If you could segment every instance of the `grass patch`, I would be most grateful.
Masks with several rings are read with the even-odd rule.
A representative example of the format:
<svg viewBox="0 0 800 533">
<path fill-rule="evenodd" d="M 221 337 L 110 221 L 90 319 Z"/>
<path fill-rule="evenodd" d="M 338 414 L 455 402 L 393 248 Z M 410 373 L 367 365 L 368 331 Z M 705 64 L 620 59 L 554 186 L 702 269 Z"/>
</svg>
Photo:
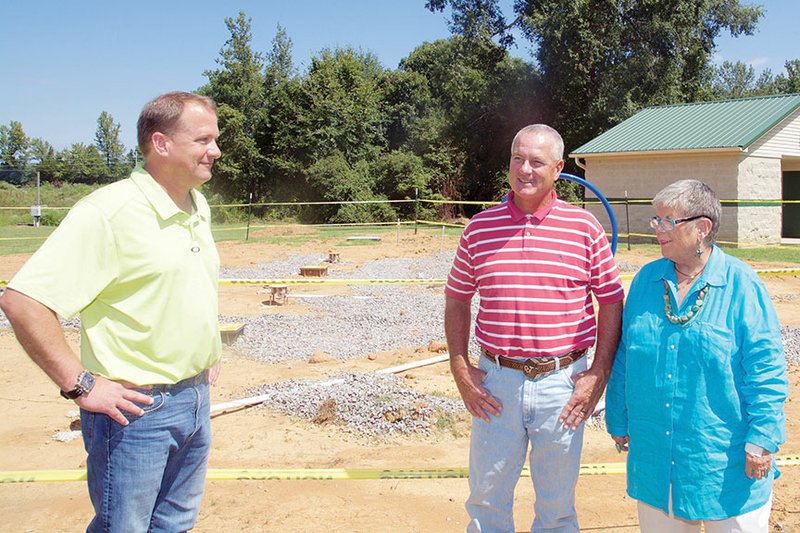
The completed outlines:
<svg viewBox="0 0 800 533">
<path fill-rule="evenodd" d="M 748 248 L 733 248 L 735 247 L 724 248 L 725 252 L 733 256 L 746 261 L 782 262 L 795 263 L 800 264 L 800 246 L 776 246 L 772 247 Z"/>
<path fill-rule="evenodd" d="M 457 414 L 443 413 L 439 413 L 435 423 L 436 429 L 441 432 L 449 433 L 456 438 L 460 438 L 468 436 L 471 428 L 471 418 L 468 412 L 465 412 Z"/>
<path fill-rule="evenodd" d="M 0 256 L 5 255 L 21 253 L 34 253 L 56 227 L 48 226 L 33 227 L 32 225 L 7 225 L 5 226 L 0 226 Z"/>
<path fill-rule="evenodd" d="M 773 246 L 753 247 L 748 246 L 739 248 L 730 246 L 721 246 L 724 252 L 745 261 L 771 262 L 794 263 L 800 264 L 800 246 L 788 245 Z M 660 246 L 656 244 L 632 244 L 632 250 L 643 253 L 654 260 L 661 257 Z M 627 245 L 623 244 L 619 244 L 617 248 L 617 253 L 624 253 L 627 249 Z"/>
</svg>

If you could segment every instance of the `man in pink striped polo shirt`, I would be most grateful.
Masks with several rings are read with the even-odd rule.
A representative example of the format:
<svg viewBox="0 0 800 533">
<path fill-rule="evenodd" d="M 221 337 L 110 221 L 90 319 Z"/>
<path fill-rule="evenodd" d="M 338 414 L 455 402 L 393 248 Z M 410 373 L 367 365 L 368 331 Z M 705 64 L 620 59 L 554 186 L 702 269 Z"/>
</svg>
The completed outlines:
<svg viewBox="0 0 800 533">
<path fill-rule="evenodd" d="M 465 505 L 470 516 L 467 532 L 514 532 L 513 493 L 530 445 L 529 463 L 535 495 L 533 531 L 579 532 L 575 500 L 585 419 L 591 415 L 606 385 L 620 335 L 623 292 L 619 275 L 604 230 L 592 214 L 558 199 L 553 186 L 563 167 L 563 140 L 555 129 L 539 124 L 520 129 L 512 143 L 508 179 L 512 190 L 506 202 L 475 215 L 464 230 L 446 286 L 445 326 L 452 373 L 468 412 L 473 416 L 469 472 L 470 495 Z M 471 320 L 471 300 L 476 291 L 481 295 L 474 330 L 481 352 L 477 366 L 471 363 L 468 354 Z M 586 350 L 596 344 L 594 359 L 588 370 Z M 596 319 L 592 295 L 598 306 Z"/>
</svg>

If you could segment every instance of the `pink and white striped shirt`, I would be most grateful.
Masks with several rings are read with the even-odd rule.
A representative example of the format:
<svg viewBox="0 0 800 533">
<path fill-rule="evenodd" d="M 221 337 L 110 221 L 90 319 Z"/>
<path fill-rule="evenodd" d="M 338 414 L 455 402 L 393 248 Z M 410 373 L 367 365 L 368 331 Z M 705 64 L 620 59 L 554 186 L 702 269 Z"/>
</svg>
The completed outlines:
<svg viewBox="0 0 800 533">
<path fill-rule="evenodd" d="M 592 302 L 592 293 L 600 304 L 610 304 L 623 300 L 624 295 L 618 270 L 602 227 L 594 216 L 585 210 L 557 199 L 554 191 L 552 204 L 528 216 L 513 204 L 513 191 L 506 203 L 488 209 L 474 216 L 464 230 L 445 289 L 446 296 L 469 301 L 477 290 L 481 299 L 475 329 L 476 341 L 492 353 L 514 357 L 559 356 L 572 350 L 592 347 L 596 339 L 596 324 Z"/>
</svg>

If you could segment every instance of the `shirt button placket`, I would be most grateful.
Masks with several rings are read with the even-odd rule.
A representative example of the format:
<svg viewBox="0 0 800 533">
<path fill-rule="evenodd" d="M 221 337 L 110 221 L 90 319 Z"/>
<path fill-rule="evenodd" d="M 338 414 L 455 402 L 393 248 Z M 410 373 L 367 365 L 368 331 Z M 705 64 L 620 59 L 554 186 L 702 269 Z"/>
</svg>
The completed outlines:
<svg viewBox="0 0 800 533">
<path fill-rule="evenodd" d="M 532 245 L 531 232 L 531 215 L 526 215 L 525 226 L 523 232 L 523 248 L 527 248 Z"/>
<path fill-rule="evenodd" d="M 674 458 L 676 454 L 672 444 L 672 429 L 674 429 L 674 411 L 672 404 L 674 399 L 676 382 L 673 378 L 673 370 L 677 363 L 677 349 L 675 341 L 668 343 L 669 352 L 666 362 L 668 371 L 666 375 L 667 385 L 667 397 L 664 402 L 665 416 L 669 429 L 665 430 L 665 437 L 667 440 L 667 448 L 671 451 L 670 455 Z M 670 460 L 670 467 L 675 467 L 675 459 Z"/>
</svg>

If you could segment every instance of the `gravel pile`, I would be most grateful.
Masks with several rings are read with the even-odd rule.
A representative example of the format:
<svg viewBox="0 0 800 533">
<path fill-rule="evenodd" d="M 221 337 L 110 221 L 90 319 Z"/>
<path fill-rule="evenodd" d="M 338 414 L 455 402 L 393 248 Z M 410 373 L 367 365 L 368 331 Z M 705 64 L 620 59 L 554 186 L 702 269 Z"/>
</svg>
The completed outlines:
<svg viewBox="0 0 800 533">
<path fill-rule="evenodd" d="M 306 419 L 320 424 L 327 423 L 342 425 L 346 430 L 370 436 L 379 436 L 395 434 L 428 433 L 435 427 L 445 425 L 455 415 L 464 411 L 462 401 L 435 396 L 427 396 L 402 386 L 402 380 L 395 375 L 350 372 L 328 381 L 292 380 L 266 386 L 257 391 L 258 395 L 268 395 L 265 405 L 286 415 Z"/>
<path fill-rule="evenodd" d="M 351 270 L 339 270 L 335 268 L 329 269 L 328 278 L 335 279 L 443 279 L 447 276 L 453 260 L 454 253 L 450 251 L 414 259 L 401 258 L 389 259 L 383 259 L 371 261 L 358 268 Z M 321 264 L 327 262 L 328 257 L 321 254 L 313 254 L 299 255 L 295 254 L 289 256 L 286 260 L 260 264 L 256 267 L 239 269 L 229 268 L 222 268 L 219 275 L 223 279 L 281 279 L 298 277 L 301 266 Z M 343 260 L 338 266 L 346 266 L 353 263 Z"/>
<path fill-rule="evenodd" d="M 338 295 L 305 300 L 305 304 L 313 311 L 313 315 L 287 315 L 273 314 L 244 317 L 222 317 L 224 322 L 240 322 L 247 325 L 232 347 L 246 351 L 252 358 L 272 362 L 280 362 L 290 360 L 305 360 L 319 351 L 341 360 L 363 357 L 370 353 L 392 350 L 402 347 L 416 347 L 426 345 L 435 340 L 441 341 L 444 337 L 443 321 L 444 301 L 441 287 L 433 288 L 414 286 L 397 287 L 376 285 L 353 287 L 354 295 Z"/>
<path fill-rule="evenodd" d="M 256 267 L 250 268 L 238 268 L 238 269 L 222 267 L 220 270 L 220 279 L 282 279 L 299 276 L 301 266 L 321 264 L 328 257 L 320 254 L 299 255 L 295 254 L 290 256 L 285 260 L 261 264 Z"/>
<path fill-rule="evenodd" d="M 640 269 L 639 265 L 634 264 L 626 261 L 618 261 L 617 266 L 620 272 L 636 272 Z"/>
<path fill-rule="evenodd" d="M 358 285 L 352 287 L 352 295 L 338 295 L 309 299 L 303 302 L 314 312 L 312 316 L 269 314 L 248 317 L 224 316 L 221 321 L 245 323 L 245 329 L 232 346 L 246 352 L 255 359 L 271 362 L 280 362 L 290 360 L 306 360 L 315 353 L 322 352 L 341 360 L 363 357 L 370 353 L 390 350 L 402 347 L 417 347 L 444 339 L 443 321 L 444 299 L 442 286 L 412 285 L 397 286 L 387 285 Z M 444 279 L 449 271 L 453 256 L 452 251 L 415 259 L 400 258 L 371 261 L 359 268 L 343 271 L 331 270 L 328 277 L 338 279 Z M 265 264 L 253 269 L 227 270 L 225 275 L 231 279 L 273 277 L 296 275 L 300 265 L 309 264 L 312 256 L 291 256 L 292 266 L 282 271 L 280 266 Z"/>
<path fill-rule="evenodd" d="M 800 365 L 800 328 L 796 328 L 787 326 L 782 326 L 781 330 L 785 354 L 789 365 Z"/>
</svg>

